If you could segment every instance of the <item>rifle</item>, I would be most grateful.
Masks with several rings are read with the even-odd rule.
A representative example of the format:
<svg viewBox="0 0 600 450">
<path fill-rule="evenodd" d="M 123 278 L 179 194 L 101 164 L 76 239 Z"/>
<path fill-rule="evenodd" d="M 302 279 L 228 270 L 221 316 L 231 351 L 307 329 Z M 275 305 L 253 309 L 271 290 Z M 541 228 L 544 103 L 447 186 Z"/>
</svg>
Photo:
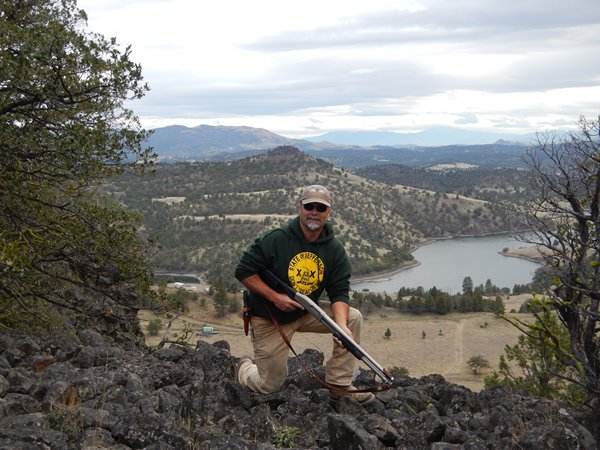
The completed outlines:
<svg viewBox="0 0 600 450">
<path fill-rule="evenodd" d="M 314 301 L 307 296 L 294 290 L 293 288 L 282 281 L 267 269 L 261 273 L 264 280 L 268 284 L 277 286 L 282 289 L 289 297 L 302 305 L 309 313 L 323 324 L 342 344 L 344 348 L 351 352 L 354 357 L 363 362 L 384 381 L 386 385 L 392 383 L 394 379 L 388 371 L 379 364 L 337 325 Z"/>
</svg>

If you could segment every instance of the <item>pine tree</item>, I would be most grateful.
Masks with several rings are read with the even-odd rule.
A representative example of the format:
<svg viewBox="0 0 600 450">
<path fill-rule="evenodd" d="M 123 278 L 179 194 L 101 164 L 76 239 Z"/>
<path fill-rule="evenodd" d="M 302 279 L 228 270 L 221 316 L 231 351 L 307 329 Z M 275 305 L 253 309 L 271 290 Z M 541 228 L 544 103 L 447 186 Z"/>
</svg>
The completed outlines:
<svg viewBox="0 0 600 450">
<path fill-rule="evenodd" d="M 473 292 L 473 282 L 472 277 L 468 276 L 464 278 L 462 286 L 462 291 L 465 295 L 474 293 Z"/>
<path fill-rule="evenodd" d="M 217 316 L 221 317 L 225 316 L 228 306 L 228 299 L 226 290 L 221 280 L 218 280 L 215 286 L 215 293 L 213 298 L 215 310 Z"/>
<path fill-rule="evenodd" d="M 152 295 L 147 249 L 136 233 L 141 218 L 125 210 L 116 202 L 101 195 L 99 185 L 109 177 L 127 169 L 138 170 L 150 161 L 151 151 L 141 146 L 147 135 L 141 128 L 137 119 L 124 105 L 126 101 L 141 98 L 148 89 L 142 81 L 140 66 L 129 60 L 130 50 L 121 51 L 116 42 L 85 31 L 86 14 L 78 9 L 74 0 L 28 2 L 0 0 L 0 169 L 0 309 L 5 327 L 31 327 L 31 319 L 38 325 L 51 324 L 55 321 L 44 314 L 55 308 L 71 310 L 86 314 L 92 306 L 82 301 L 81 291 L 102 294 L 112 301 L 128 306 L 138 306 Z"/>
</svg>

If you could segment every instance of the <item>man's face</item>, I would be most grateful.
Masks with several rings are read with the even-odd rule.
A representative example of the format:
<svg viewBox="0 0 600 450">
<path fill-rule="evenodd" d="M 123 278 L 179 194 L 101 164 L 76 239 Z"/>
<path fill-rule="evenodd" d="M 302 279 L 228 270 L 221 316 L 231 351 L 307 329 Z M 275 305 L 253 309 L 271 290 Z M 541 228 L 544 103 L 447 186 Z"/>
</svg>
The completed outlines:
<svg viewBox="0 0 600 450">
<path fill-rule="evenodd" d="M 313 232 L 321 230 L 325 225 L 332 209 L 321 203 L 313 202 L 315 203 L 309 203 L 305 205 L 300 204 L 299 209 L 300 222 L 309 230 Z"/>
</svg>

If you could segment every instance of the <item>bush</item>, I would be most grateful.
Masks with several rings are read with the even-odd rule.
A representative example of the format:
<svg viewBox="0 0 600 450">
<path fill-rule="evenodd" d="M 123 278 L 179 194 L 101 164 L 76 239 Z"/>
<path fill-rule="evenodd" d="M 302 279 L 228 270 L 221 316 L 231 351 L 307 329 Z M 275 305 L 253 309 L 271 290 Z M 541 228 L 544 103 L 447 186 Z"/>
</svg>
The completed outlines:
<svg viewBox="0 0 600 450">
<path fill-rule="evenodd" d="M 470 358 L 467 363 L 468 367 L 472 370 L 474 374 L 478 373 L 479 369 L 487 368 L 491 367 L 487 359 L 480 355 L 478 355 Z M 486 325 L 487 327 L 487 322 Z"/>
<path fill-rule="evenodd" d="M 409 376 L 409 370 L 405 367 L 401 367 L 395 366 L 388 370 L 393 377 L 405 376 Z"/>
<path fill-rule="evenodd" d="M 147 330 L 149 335 L 152 336 L 157 336 L 159 332 L 162 327 L 162 322 L 159 318 L 155 318 L 150 320 L 147 326 Z"/>
<path fill-rule="evenodd" d="M 294 442 L 300 433 L 300 430 L 296 427 L 289 426 L 285 426 L 277 430 L 273 438 L 273 442 L 276 447 L 281 448 L 290 448 L 294 446 Z"/>
</svg>

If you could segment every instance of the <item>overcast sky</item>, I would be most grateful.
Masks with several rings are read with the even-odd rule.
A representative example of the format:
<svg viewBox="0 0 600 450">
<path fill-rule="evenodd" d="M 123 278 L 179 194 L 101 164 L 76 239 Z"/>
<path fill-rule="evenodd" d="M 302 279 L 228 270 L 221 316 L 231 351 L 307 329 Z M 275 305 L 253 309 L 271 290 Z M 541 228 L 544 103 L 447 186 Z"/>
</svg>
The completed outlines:
<svg viewBox="0 0 600 450">
<path fill-rule="evenodd" d="M 476 130 L 521 133 L 573 127 L 581 115 L 591 118 L 600 115 L 600 0 L 298 0 L 79 0 L 78 5 L 88 13 L 89 29 L 132 46 L 132 59 L 142 65 L 144 77 L 152 89 L 145 98 L 130 105 L 147 128 L 178 124 L 192 126 L 201 124 L 242 125 L 264 128 L 288 137 L 316 136 L 329 131 L 372 130 L 403 132 L 419 131 L 443 124 Z"/>
</svg>

